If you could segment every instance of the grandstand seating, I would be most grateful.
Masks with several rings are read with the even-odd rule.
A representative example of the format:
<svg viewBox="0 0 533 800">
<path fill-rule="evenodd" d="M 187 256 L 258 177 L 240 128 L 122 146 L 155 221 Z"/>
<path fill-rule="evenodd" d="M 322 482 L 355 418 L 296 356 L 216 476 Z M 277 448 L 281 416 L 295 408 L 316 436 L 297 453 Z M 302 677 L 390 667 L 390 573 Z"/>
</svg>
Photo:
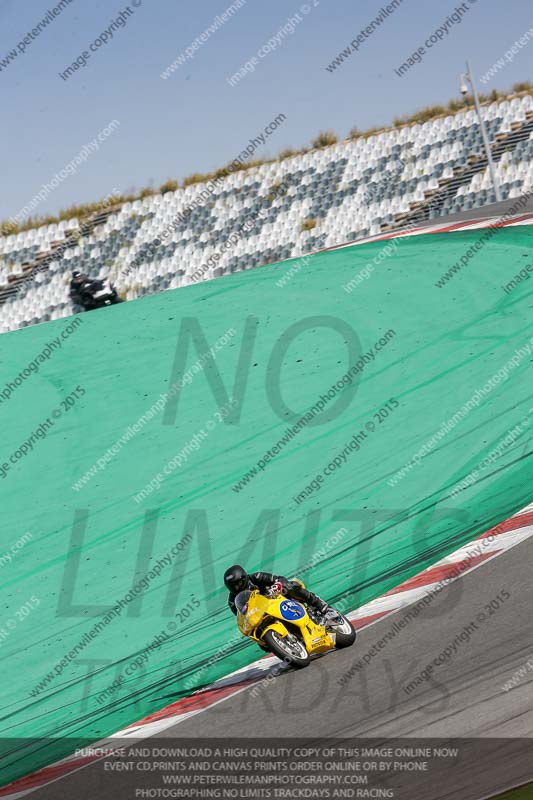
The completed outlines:
<svg viewBox="0 0 533 800">
<path fill-rule="evenodd" d="M 129 299 L 296 256 L 404 225 L 416 219 L 431 219 L 495 202 L 475 111 L 471 109 L 421 124 L 408 125 L 365 137 L 354 139 L 246 170 L 237 171 L 218 182 L 212 196 L 198 204 L 185 219 L 179 217 L 205 193 L 205 184 L 194 184 L 182 189 L 123 204 L 117 212 L 100 214 L 88 221 L 72 220 L 0 238 L 0 333 L 74 313 L 68 294 L 71 269 L 78 269 L 94 276 L 108 274 L 123 297 Z M 533 186 L 533 96 L 527 95 L 483 106 L 503 199 L 518 197 Z M 214 267 L 205 267 L 207 260 L 216 253 L 221 256 Z M 228 249 L 223 246 L 233 232 L 238 240 Z M 304 220 L 316 220 L 316 226 L 302 231 Z M 170 230 L 170 236 L 161 238 L 164 230 Z"/>
</svg>

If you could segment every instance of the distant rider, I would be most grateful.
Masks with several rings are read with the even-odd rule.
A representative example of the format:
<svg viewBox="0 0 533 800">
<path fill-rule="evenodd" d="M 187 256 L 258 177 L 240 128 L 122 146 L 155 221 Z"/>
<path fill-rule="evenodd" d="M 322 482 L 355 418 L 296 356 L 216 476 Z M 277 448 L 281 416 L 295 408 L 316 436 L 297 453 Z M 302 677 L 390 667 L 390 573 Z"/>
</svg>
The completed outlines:
<svg viewBox="0 0 533 800">
<path fill-rule="evenodd" d="M 89 311 L 98 307 L 93 294 L 101 288 L 101 282 L 91 278 L 87 275 L 78 271 L 73 271 L 69 294 L 72 301 L 75 305 L 82 307 L 84 311 Z"/>
<path fill-rule="evenodd" d="M 243 567 L 239 565 L 233 565 L 227 569 L 224 575 L 224 583 L 229 592 L 228 604 L 232 612 L 236 615 L 235 598 L 241 591 L 259 589 L 262 594 L 276 583 L 281 584 L 281 593 L 286 597 L 303 603 L 314 608 L 322 614 L 326 613 L 330 609 L 329 605 L 318 596 L 307 590 L 300 581 L 294 580 L 292 581 L 283 576 L 277 576 L 271 573 L 262 571 L 247 574 Z"/>
<path fill-rule="evenodd" d="M 84 311 L 89 311 L 103 306 L 102 300 L 95 297 L 96 292 L 101 292 L 104 287 L 104 280 L 91 278 L 84 273 L 77 271 L 73 271 L 72 276 L 69 295 L 73 304 L 83 308 Z M 122 302 L 113 286 L 109 286 L 106 305 L 115 304 Z"/>
<path fill-rule="evenodd" d="M 90 282 L 87 275 L 78 271 L 73 271 L 70 286 L 69 296 L 74 305 L 83 307 L 86 311 L 85 307 L 87 303 L 87 298 L 86 285 Z"/>
</svg>

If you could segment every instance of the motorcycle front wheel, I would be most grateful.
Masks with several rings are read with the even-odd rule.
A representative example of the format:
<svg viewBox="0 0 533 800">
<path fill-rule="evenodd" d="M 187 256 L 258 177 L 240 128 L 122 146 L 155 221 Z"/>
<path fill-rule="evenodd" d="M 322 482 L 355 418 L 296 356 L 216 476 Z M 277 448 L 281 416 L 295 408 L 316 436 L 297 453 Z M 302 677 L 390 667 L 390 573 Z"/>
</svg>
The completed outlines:
<svg viewBox="0 0 533 800">
<path fill-rule="evenodd" d="M 275 631 L 269 630 L 265 635 L 263 641 L 272 653 L 285 662 L 297 668 L 302 668 L 307 666 L 311 660 L 302 642 L 293 636 L 282 636 Z"/>
</svg>

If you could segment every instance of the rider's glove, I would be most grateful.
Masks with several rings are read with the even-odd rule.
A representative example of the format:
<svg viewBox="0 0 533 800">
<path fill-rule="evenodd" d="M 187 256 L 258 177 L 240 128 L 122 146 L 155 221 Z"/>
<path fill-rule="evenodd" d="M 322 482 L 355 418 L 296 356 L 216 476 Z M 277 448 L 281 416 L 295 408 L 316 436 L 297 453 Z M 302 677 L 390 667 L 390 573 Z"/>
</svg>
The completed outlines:
<svg viewBox="0 0 533 800">
<path fill-rule="evenodd" d="M 276 582 L 272 584 L 271 589 L 272 592 L 276 594 L 282 594 L 283 592 L 283 585 L 280 581 L 276 581 Z"/>
<path fill-rule="evenodd" d="M 285 591 L 296 590 L 303 588 L 304 588 L 304 586 L 303 582 L 297 579 L 290 579 L 285 585 Z"/>
<path fill-rule="evenodd" d="M 305 588 L 305 584 L 298 578 L 291 578 L 288 583 L 287 585 L 292 589 Z"/>
</svg>

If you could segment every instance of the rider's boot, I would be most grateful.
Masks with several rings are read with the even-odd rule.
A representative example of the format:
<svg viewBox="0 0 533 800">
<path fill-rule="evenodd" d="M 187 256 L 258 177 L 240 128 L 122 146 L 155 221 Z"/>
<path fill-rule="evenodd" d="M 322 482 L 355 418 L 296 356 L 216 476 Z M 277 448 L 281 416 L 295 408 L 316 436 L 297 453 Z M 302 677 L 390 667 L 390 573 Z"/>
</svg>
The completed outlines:
<svg viewBox="0 0 533 800">
<path fill-rule="evenodd" d="M 315 608 L 321 614 L 325 614 L 332 609 L 328 604 L 317 595 L 309 592 L 309 598 L 307 602 Z"/>
</svg>

